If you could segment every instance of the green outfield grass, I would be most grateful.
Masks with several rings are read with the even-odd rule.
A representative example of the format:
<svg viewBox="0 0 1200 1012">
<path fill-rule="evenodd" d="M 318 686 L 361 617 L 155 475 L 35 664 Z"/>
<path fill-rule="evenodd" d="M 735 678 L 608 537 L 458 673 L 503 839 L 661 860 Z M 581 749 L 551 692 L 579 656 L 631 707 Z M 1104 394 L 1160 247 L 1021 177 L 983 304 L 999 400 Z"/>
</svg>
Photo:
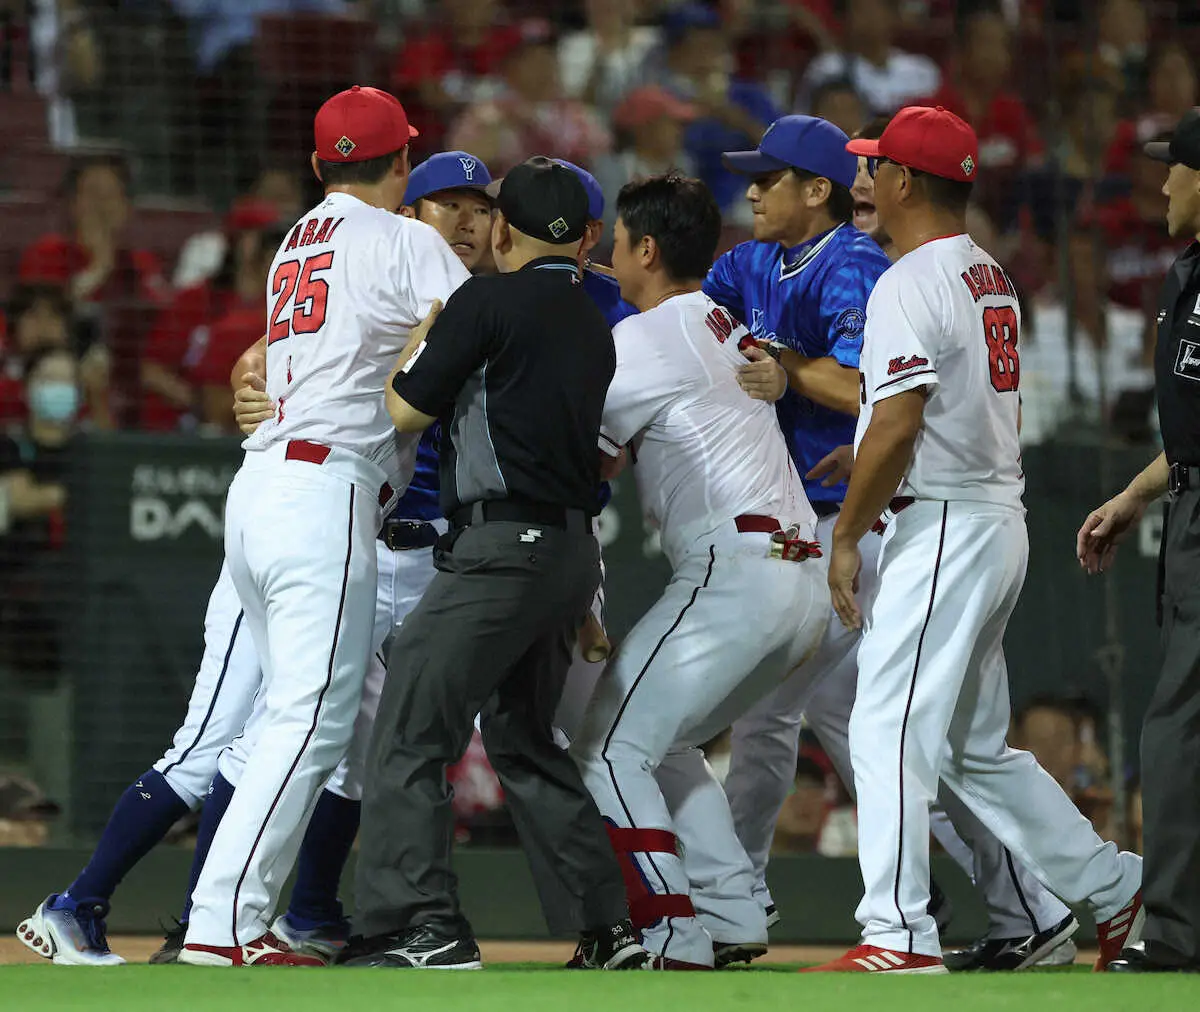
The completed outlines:
<svg viewBox="0 0 1200 1012">
<path fill-rule="evenodd" d="M 130 966 L 101 970 L 27 966 L 0 967 L 0 1008 L 25 1012 L 62 1009 L 166 1012 L 215 1009 L 229 1010 L 359 1012 L 394 1009 L 416 1012 L 592 1012 L 730 1012 L 734 1010 L 820 1012 L 863 1009 L 872 1012 L 991 1012 L 995 1010 L 1107 1012 L 1189 1012 L 1200 1007 L 1200 976 L 1121 977 L 1093 975 L 1082 970 L 1050 971 L 1026 974 L 888 978 L 830 975 L 801 976 L 784 966 L 716 973 L 608 973 L 567 971 L 546 965 L 530 964 L 473 972 L 263 969 L 233 970 Z"/>
</svg>

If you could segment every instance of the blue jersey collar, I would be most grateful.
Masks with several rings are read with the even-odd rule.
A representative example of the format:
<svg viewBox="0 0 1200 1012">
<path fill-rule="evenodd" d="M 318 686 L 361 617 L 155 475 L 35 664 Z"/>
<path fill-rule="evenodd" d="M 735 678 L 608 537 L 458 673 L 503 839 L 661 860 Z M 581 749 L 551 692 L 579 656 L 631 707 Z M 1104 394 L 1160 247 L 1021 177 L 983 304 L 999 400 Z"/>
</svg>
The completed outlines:
<svg viewBox="0 0 1200 1012">
<path fill-rule="evenodd" d="M 820 254 L 840 230 L 848 226 L 842 223 L 815 237 L 795 246 L 785 250 L 780 262 L 780 280 L 785 280 L 798 274 L 818 258 Z"/>
</svg>

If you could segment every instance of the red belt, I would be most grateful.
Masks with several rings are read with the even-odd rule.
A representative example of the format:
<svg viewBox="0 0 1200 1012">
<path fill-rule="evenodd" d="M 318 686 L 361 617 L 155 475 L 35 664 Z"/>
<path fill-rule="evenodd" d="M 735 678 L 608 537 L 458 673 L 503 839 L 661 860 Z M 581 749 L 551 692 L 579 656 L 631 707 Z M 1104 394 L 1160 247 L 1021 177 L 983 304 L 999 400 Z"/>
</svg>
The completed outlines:
<svg viewBox="0 0 1200 1012">
<path fill-rule="evenodd" d="M 305 440 L 293 440 L 288 442 L 284 459 L 291 460 L 298 460 L 318 465 L 324 464 L 331 451 L 331 447 L 316 442 Z M 393 496 L 394 492 L 389 483 L 385 481 L 379 492 L 379 503 L 381 507 L 386 506 Z"/>
<path fill-rule="evenodd" d="M 891 499 L 888 505 L 887 510 L 896 515 L 909 507 L 916 501 L 914 497 L 906 496 L 899 496 Z M 871 529 L 875 533 L 882 534 L 886 528 L 882 518 L 876 520 Z"/>
</svg>

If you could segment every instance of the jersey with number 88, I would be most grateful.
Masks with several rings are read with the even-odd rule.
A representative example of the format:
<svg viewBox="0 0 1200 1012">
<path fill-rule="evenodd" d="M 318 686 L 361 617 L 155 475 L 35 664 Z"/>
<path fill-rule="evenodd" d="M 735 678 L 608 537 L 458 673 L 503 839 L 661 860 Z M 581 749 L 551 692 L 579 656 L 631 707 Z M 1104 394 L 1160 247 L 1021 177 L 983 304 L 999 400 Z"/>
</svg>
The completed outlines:
<svg viewBox="0 0 1200 1012">
<path fill-rule="evenodd" d="M 1020 305 L 1010 279 L 991 256 L 964 234 L 931 240 L 899 259 L 880 279 L 869 298 L 861 364 L 863 401 L 855 437 L 861 442 L 875 403 L 908 390 L 927 388 L 924 422 L 899 494 L 935 499 L 981 501 L 1020 506 L 1024 485 L 1018 438 Z"/>
<path fill-rule="evenodd" d="M 381 467 L 393 480 L 408 464 L 417 439 L 399 439 L 384 407 L 383 386 L 412 329 L 427 315 L 434 300 L 445 301 L 470 275 L 437 232 L 428 225 L 367 204 L 344 192 L 333 192 L 297 222 L 275 256 L 267 282 L 267 393 L 278 406 L 275 417 L 262 425 L 246 442 L 247 449 L 262 448 L 282 440 L 305 439 L 356 452 Z"/>
</svg>

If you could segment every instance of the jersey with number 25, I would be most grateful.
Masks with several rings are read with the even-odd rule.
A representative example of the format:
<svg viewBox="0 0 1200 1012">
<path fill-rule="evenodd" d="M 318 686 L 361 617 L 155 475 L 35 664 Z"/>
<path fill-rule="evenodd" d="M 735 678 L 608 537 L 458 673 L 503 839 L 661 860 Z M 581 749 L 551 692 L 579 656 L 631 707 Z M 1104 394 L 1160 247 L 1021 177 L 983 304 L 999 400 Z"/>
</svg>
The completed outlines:
<svg viewBox="0 0 1200 1012">
<path fill-rule="evenodd" d="M 433 227 L 367 204 L 347 193 L 333 192 L 299 220 L 277 252 L 268 277 L 267 393 L 278 406 L 276 414 L 244 442 L 246 450 L 261 449 L 283 440 L 310 440 L 356 453 L 382 468 L 399 489 L 410 477 L 417 437 L 399 439 L 385 408 L 384 383 L 411 332 L 430 311 L 434 299 L 444 302 L 470 275 Z"/>
<path fill-rule="evenodd" d="M 992 502 L 1020 508 L 1024 485 L 1018 440 L 1020 307 L 1011 281 L 992 257 L 964 233 L 927 242 L 898 260 L 878 281 L 869 299 L 861 360 L 861 405 L 855 444 L 861 443 L 876 403 L 908 390 L 928 387 L 923 424 L 916 441 L 913 457 L 899 491 L 919 498 Z"/>
</svg>

